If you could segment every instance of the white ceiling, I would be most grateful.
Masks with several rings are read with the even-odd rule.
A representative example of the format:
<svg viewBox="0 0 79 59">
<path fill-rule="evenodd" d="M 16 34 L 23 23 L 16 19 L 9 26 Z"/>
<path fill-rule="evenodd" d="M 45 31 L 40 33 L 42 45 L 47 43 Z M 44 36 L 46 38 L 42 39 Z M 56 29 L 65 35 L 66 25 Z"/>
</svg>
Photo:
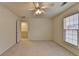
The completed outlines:
<svg viewBox="0 0 79 59">
<path fill-rule="evenodd" d="M 6 3 L 2 3 L 3 7 L 4 6 L 10 10 L 15 14 L 18 16 L 22 17 L 23 16 L 30 17 L 34 17 L 34 12 L 31 10 L 27 10 L 30 9 L 34 9 L 34 6 L 32 2 L 26 2 L 22 3 L 24 2 L 20 3 L 22 2 L 9 3 L 8 2 Z M 76 3 L 74 2 L 69 2 L 65 5 L 63 6 L 59 6 L 64 2 L 43 2 L 43 5 L 49 5 L 49 8 L 45 9 L 45 14 L 42 15 L 45 17 L 52 17 L 62 12 L 70 7 Z"/>
</svg>

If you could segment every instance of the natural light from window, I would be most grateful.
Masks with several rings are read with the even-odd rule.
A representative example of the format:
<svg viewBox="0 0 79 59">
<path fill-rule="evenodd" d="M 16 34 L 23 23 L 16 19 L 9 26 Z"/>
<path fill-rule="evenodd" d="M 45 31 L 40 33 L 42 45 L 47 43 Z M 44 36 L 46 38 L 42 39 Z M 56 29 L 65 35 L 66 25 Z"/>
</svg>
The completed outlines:
<svg viewBox="0 0 79 59">
<path fill-rule="evenodd" d="M 78 20 L 79 14 L 75 14 L 64 18 L 64 30 L 65 38 L 65 42 L 67 42 L 73 45 L 78 46 L 78 29 L 79 31 L 78 24 L 79 26 Z"/>
</svg>

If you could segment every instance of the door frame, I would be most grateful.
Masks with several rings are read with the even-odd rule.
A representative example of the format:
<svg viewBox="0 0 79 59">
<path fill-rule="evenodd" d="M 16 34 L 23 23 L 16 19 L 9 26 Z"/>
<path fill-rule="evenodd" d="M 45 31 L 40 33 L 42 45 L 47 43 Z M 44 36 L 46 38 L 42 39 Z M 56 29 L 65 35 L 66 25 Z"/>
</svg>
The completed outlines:
<svg viewBox="0 0 79 59">
<path fill-rule="evenodd" d="M 16 21 L 16 43 L 20 42 L 21 38 L 21 22 L 27 22 L 28 24 L 28 22 L 29 21 L 20 19 Z M 29 24 L 28 25 L 28 34 L 29 32 Z M 29 38 L 29 35 L 28 36 Z"/>
</svg>

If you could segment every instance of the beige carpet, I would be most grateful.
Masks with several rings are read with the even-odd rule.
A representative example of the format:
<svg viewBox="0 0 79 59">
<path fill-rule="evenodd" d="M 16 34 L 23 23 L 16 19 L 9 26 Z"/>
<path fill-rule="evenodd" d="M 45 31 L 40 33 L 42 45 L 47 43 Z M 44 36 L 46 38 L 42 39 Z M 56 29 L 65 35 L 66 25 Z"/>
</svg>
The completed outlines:
<svg viewBox="0 0 79 59">
<path fill-rule="evenodd" d="M 6 52 L 1 55 L 4 56 L 72 56 L 74 55 L 62 47 L 51 41 L 42 41 L 44 40 L 36 41 L 31 41 L 23 40 L 21 41 L 17 44 L 11 48 L 6 51 Z"/>
</svg>

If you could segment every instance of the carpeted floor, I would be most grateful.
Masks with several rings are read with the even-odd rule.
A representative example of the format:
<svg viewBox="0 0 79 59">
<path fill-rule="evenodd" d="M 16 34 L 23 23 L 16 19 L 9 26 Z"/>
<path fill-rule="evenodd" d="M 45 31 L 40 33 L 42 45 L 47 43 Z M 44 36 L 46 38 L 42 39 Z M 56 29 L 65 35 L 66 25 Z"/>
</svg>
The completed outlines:
<svg viewBox="0 0 79 59">
<path fill-rule="evenodd" d="M 73 56 L 73 54 L 65 49 L 54 42 L 52 41 L 38 40 L 29 41 L 25 40 L 21 40 L 20 42 L 15 45 L 11 48 L 6 51 L 6 52 L 1 55 L 4 56 Z"/>
</svg>

